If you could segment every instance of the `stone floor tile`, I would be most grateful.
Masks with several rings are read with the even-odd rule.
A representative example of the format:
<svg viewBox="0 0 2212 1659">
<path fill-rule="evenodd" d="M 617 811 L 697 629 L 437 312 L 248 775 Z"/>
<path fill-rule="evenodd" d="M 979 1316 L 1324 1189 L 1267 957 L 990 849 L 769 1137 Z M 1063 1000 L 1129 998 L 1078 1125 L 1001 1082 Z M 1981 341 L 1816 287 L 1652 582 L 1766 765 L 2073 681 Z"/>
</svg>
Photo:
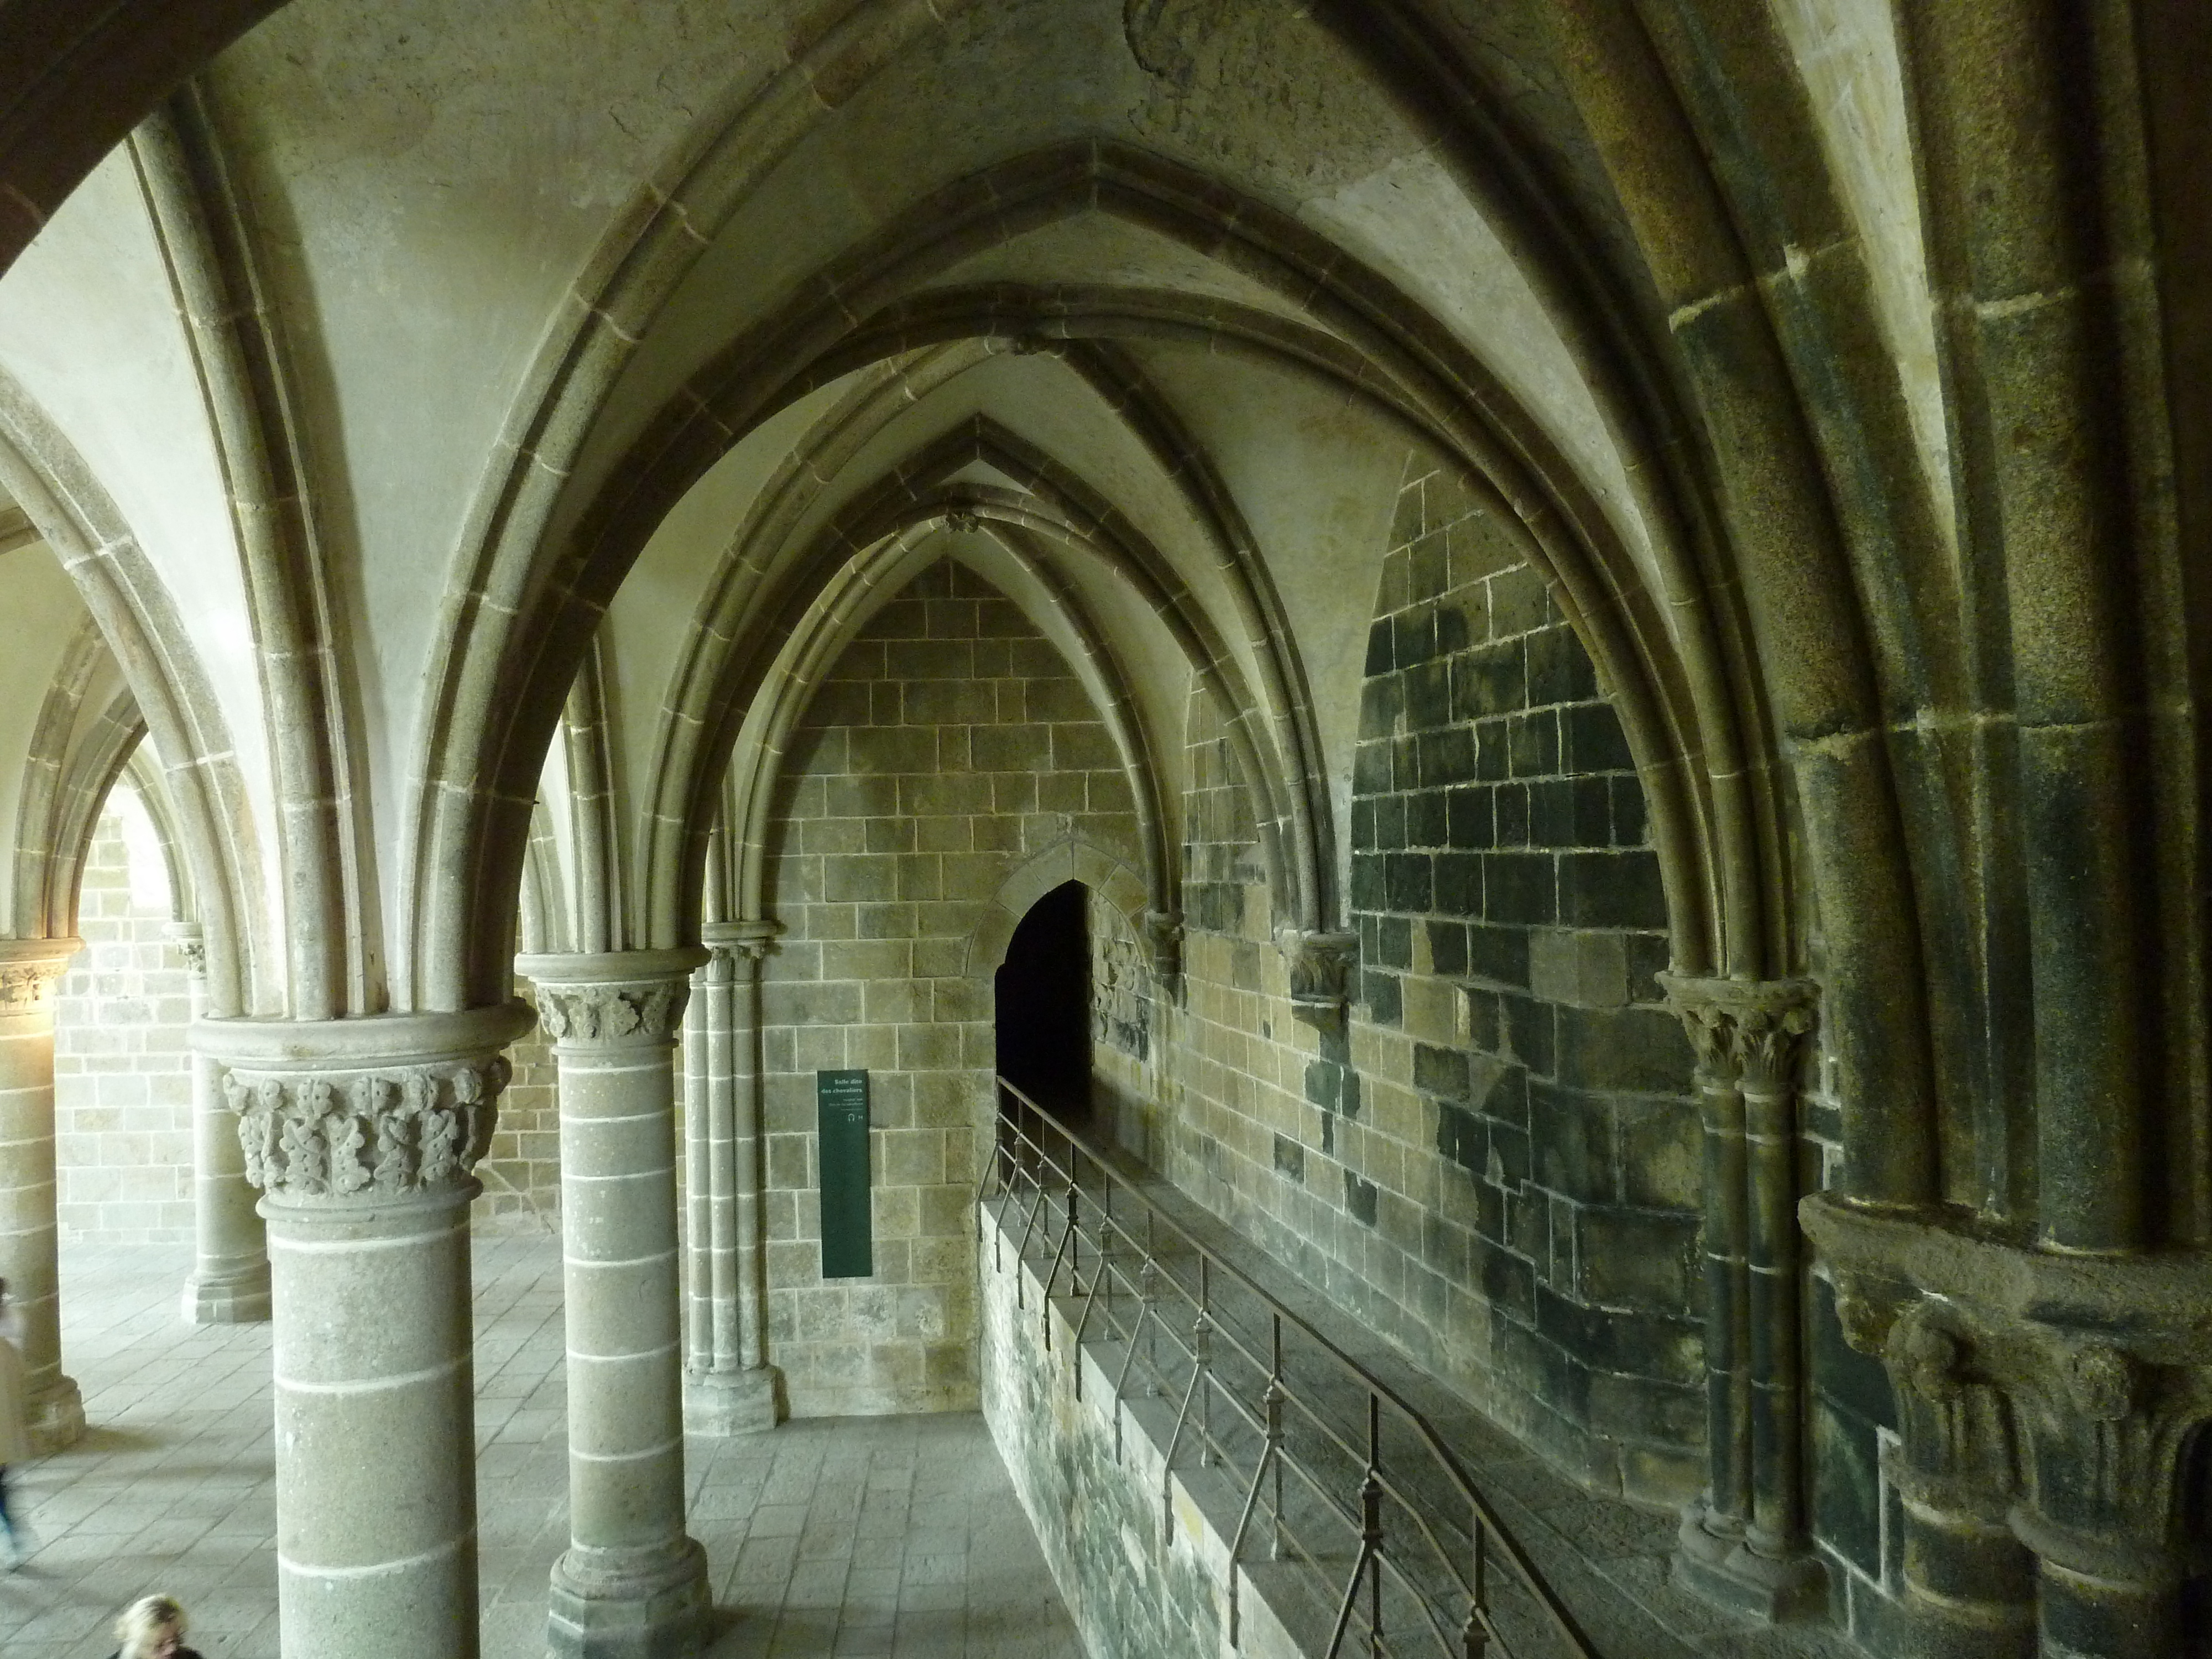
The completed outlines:
<svg viewBox="0 0 2212 1659">
<path fill-rule="evenodd" d="M 76 1447 L 19 1472 L 21 1503 L 38 1544 L 24 1570 L 0 1576 L 0 1653 L 7 1659 L 99 1659 L 112 1650 L 107 1627 L 122 1602 L 153 1589 L 179 1595 L 193 1614 L 193 1643 L 211 1659 L 274 1659 L 276 1655 L 269 1328 L 183 1326 L 175 1304 L 189 1256 L 173 1249 L 64 1249 L 63 1267 L 64 1362 L 82 1389 L 92 1427 Z M 849 1655 L 919 1659 L 1079 1659 L 1081 1651 L 980 1416 L 809 1420 L 744 1441 L 690 1443 L 692 1530 L 706 1547 L 720 1606 L 710 1659 Z M 480 1601 L 484 1659 L 542 1659 L 548 1572 L 567 1541 L 565 1412 L 558 1245 L 545 1238 L 483 1238 L 475 1242 Z"/>
</svg>

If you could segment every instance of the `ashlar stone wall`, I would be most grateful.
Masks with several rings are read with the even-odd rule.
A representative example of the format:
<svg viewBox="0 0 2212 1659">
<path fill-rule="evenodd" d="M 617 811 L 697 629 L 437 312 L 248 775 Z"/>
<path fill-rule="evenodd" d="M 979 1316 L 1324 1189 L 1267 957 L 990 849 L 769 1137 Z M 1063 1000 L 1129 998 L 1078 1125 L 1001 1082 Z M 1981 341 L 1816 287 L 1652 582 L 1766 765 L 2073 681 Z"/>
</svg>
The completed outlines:
<svg viewBox="0 0 2212 1659">
<path fill-rule="evenodd" d="M 155 827 L 136 789 L 125 778 L 115 785 L 100 817 L 82 879 L 78 930 L 88 944 L 58 987 L 55 1051 L 58 1212 L 63 1238 L 126 1243 L 188 1242 L 192 1237 L 191 1072 L 189 1051 L 190 988 L 183 958 L 165 932 L 173 915 L 169 881 Z"/>
<path fill-rule="evenodd" d="M 1702 1480 L 1697 1132 L 1688 1047 L 1652 978 L 1668 960 L 1658 872 L 1630 758 L 1585 652 L 1479 495 L 1447 472 L 1411 465 L 1378 584 L 1352 791 L 1351 901 L 1360 943 L 1357 1000 L 1345 1030 L 1322 1030 L 1295 1018 L 1249 810 L 1212 712 L 1195 702 L 1190 720 L 1183 1000 L 1153 999 L 1143 1045 L 1103 1041 L 1095 1062 L 1123 1143 L 1382 1335 L 1593 1486 L 1670 1504 L 1692 1496 Z M 1094 986 L 1101 1034 L 1110 1027 L 1104 986 Z"/>
<path fill-rule="evenodd" d="M 791 746 L 770 837 L 768 908 L 787 930 L 763 966 L 763 1033 L 767 1127 L 770 1358 L 784 1370 L 794 1415 L 975 1408 L 976 1403 L 974 1200 L 994 1111 L 992 969 L 975 947 L 992 930 L 1000 889 L 1026 860 L 1069 856 L 1133 865 L 1138 848 L 1131 797 L 1110 738 L 1067 664 L 1012 603 L 963 566 L 945 561 L 925 571 L 866 626 L 817 690 Z M 828 1281 L 821 1278 L 816 1072 L 850 1067 L 872 1073 L 873 1276 Z"/>
<path fill-rule="evenodd" d="M 484 1191 L 472 1208 L 472 1224 L 477 1231 L 501 1233 L 558 1233 L 560 1220 L 559 1110 L 556 1068 L 550 1043 L 540 1028 L 535 1028 L 507 1050 L 513 1076 L 499 1099 L 496 1127 L 486 1155 L 475 1169 Z M 526 980 L 517 980 L 514 994 L 534 1006 L 534 989 Z"/>
</svg>

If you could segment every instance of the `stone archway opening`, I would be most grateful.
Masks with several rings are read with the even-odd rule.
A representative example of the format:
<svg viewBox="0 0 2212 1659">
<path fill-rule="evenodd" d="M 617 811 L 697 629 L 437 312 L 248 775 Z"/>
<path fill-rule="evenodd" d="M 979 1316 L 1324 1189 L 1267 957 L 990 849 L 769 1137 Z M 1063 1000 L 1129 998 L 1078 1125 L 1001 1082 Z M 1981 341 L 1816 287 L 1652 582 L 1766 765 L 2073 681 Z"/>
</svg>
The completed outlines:
<svg viewBox="0 0 2212 1659">
<path fill-rule="evenodd" d="M 1091 987 L 1087 888 L 1073 878 L 1043 895 L 1025 913 L 1015 930 L 994 981 L 996 1064 L 1000 1074 L 1071 1127 L 1082 1127 L 1089 1116 L 1091 1094 Z"/>
</svg>

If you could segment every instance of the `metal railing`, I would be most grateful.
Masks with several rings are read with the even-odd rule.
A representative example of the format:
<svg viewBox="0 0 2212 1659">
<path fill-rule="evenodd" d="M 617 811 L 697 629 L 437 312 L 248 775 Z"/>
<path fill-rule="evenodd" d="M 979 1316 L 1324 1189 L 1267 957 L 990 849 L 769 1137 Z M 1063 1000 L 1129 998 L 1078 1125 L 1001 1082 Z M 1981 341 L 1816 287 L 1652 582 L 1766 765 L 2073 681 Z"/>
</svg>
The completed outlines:
<svg viewBox="0 0 2212 1659">
<path fill-rule="evenodd" d="M 1119 1459 L 1125 1418 L 1139 1416 L 1163 1445 L 1162 1534 L 1170 1533 L 1175 1480 L 1229 1528 L 1229 1638 L 1240 1638 L 1240 1577 L 1267 1586 L 1268 1606 L 1316 1659 L 1441 1654 L 1450 1659 L 1534 1659 L 1540 1654 L 1595 1659 L 1587 1638 L 1434 1428 L 1398 1394 L 1156 1206 L 1137 1183 L 1020 1090 L 1000 1079 L 999 1140 L 981 1195 L 1002 1200 L 997 1235 L 1023 1259 L 1042 1261 L 1043 1343 L 1050 1347 L 1054 1298 L 1072 1320 L 1079 1395 L 1087 1343 L 1113 1375 L 1115 1453 Z"/>
</svg>

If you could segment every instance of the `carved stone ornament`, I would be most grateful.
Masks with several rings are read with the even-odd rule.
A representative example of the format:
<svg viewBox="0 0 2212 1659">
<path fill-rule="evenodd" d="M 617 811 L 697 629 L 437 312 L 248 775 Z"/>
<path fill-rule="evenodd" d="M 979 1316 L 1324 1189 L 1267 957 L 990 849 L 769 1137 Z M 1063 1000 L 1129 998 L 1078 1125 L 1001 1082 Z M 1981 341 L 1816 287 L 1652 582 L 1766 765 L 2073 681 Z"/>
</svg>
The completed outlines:
<svg viewBox="0 0 2212 1659">
<path fill-rule="evenodd" d="M 222 1083 L 231 1108 L 240 1115 L 240 1133 L 248 1182 L 273 1194 L 310 1198 L 398 1197 L 459 1187 L 489 1146 L 495 1121 L 497 1098 L 510 1074 L 503 1055 L 477 1060 L 361 1072 L 273 1075 L 234 1070 L 226 1073 Z"/>
<path fill-rule="evenodd" d="M 1898 1315 L 1887 1333 L 1887 1356 L 1894 1383 L 1935 1402 L 1945 1402 L 1957 1398 L 1962 1388 L 1963 1349 L 1957 1334 L 1936 1322 L 1924 1304 L 1914 1303 Z"/>
<path fill-rule="evenodd" d="M 642 1043 L 670 1041 L 680 1028 L 694 970 L 714 963 L 715 951 L 690 945 L 672 949 L 520 957 L 516 961 L 517 972 L 534 984 L 538 1024 L 556 1043 Z M 739 941 L 718 935 L 710 943 L 725 946 Z"/>
<path fill-rule="evenodd" d="M 1148 910 L 1143 917 L 1142 935 L 1148 964 L 1155 979 L 1164 986 L 1173 987 L 1182 975 L 1182 925 L 1181 915 L 1172 912 Z"/>
<path fill-rule="evenodd" d="M 539 1019 L 547 1034 L 557 1042 L 611 1042 L 628 1039 L 666 1040 L 679 1028 L 689 988 L 681 983 L 662 982 L 651 984 L 568 985 L 540 984 L 538 988 Z"/>
<path fill-rule="evenodd" d="M 18 1014 L 30 1012 L 46 1001 L 46 988 L 59 975 L 42 964 L 0 963 L 0 1014 Z"/>
<path fill-rule="evenodd" d="M 2069 1357 L 2069 1382 L 2074 1403 L 2084 1415 L 2095 1421 L 2117 1422 L 2128 1417 L 2135 1407 L 2138 1387 L 2137 1367 L 2132 1358 L 2124 1351 L 2108 1343 L 2092 1341 L 2072 1351 Z"/>
<path fill-rule="evenodd" d="M 1350 992 L 1351 974 L 1358 961 L 1358 935 L 1350 933 L 1309 933 L 1286 927 L 1279 933 L 1277 941 L 1289 968 L 1289 998 L 1298 1018 L 1332 1027 L 1341 1023 Z"/>
<path fill-rule="evenodd" d="M 50 1005 L 52 986 L 67 972 L 71 955 L 82 948 L 81 940 L 55 940 L 0 941 L 0 1017 L 27 1015 Z"/>
<path fill-rule="evenodd" d="M 1709 1082 L 1735 1084 L 1761 1093 L 1785 1090 L 1796 1078 L 1807 1036 L 1815 1026 L 1818 986 L 1803 979 L 1759 981 L 1696 978 L 1662 973 L 1657 976 L 1692 1044 L 1700 1073 Z"/>
<path fill-rule="evenodd" d="M 702 929 L 702 945 L 719 957 L 741 958 L 756 965 L 763 961 L 785 930 L 783 923 L 769 919 L 754 919 L 734 921 L 706 923 Z"/>
</svg>

